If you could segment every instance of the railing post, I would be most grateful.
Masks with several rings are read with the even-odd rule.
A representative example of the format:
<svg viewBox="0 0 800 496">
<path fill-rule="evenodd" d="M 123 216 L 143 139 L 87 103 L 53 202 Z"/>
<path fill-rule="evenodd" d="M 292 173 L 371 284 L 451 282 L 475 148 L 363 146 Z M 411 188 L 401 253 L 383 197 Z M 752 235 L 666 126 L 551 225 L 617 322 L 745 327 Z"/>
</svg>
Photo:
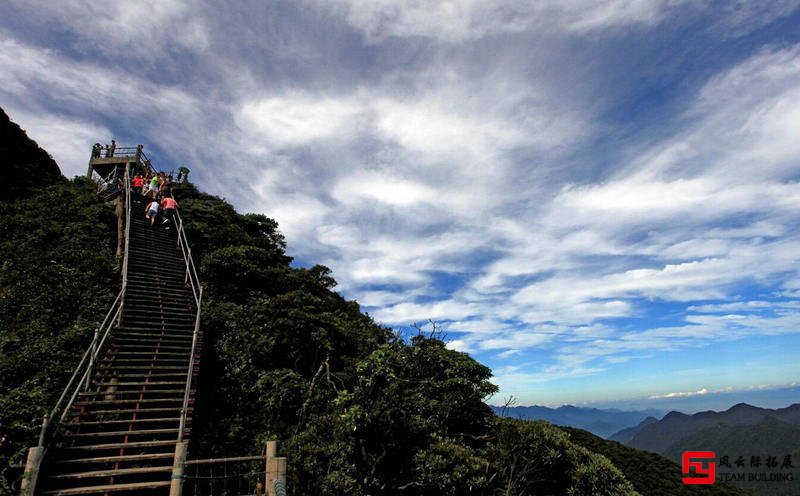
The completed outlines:
<svg viewBox="0 0 800 496">
<path fill-rule="evenodd" d="M 84 391 L 88 390 L 91 384 L 92 372 L 97 352 L 97 344 L 99 336 L 99 329 L 95 329 L 94 335 L 91 346 L 92 351 L 90 357 L 88 367 L 88 372 L 86 375 L 86 383 L 84 387 Z"/>
<path fill-rule="evenodd" d="M 266 441 L 265 456 L 265 482 L 267 494 L 269 496 L 274 496 L 274 474 L 272 470 L 272 462 L 275 457 L 277 449 L 277 441 Z"/>
<path fill-rule="evenodd" d="M 287 461 L 285 457 L 276 457 L 277 447 L 277 441 L 267 441 L 266 446 L 266 472 L 265 483 L 268 496 L 279 496 L 276 487 L 276 482 L 279 482 L 279 485 L 285 485 Z"/>
<path fill-rule="evenodd" d="M 29 448 L 28 455 L 25 466 L 24 473 L 20 486 L 20 496 L 33 496 L 35 490 L 41 464 L 45 452 L 45 448 L 41 446 L 36 446 L 38 447 Z"/>
<path fill-rule="evenodd" d="M 183 441 L 176 444 L 172 473 L 169 496 L 181 496 L 184 477 L 185 463 L 188 445 L 188 441 Z"/>
</svg>

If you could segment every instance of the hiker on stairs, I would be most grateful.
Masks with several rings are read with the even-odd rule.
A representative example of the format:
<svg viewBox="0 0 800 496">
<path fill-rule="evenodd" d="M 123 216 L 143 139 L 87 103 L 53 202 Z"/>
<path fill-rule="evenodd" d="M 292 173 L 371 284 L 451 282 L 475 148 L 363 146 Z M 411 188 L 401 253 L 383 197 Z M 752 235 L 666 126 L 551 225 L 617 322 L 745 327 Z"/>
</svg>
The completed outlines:
<svg viewBox="0 0 800 496">
<path fill-rule="evenodd" d="M 166 229 L 170 229 L 170 224 L 174 226 L 175 213 L 178 206 L 177 202 L 170 196 L 165 196 L 162 201 L 161 205 L 164 209 L 163 220 L 162 224 L 166 224 Z"/>
<path fill-rule="evenodd" d="M 145 210 L 146 214 L 146 219 L 150 220 L 150 225 L 153 226 L 156 218 L 158 214 L 159 206 L 158 201 L 154 200 L 149 203 Z"/>
</svg>

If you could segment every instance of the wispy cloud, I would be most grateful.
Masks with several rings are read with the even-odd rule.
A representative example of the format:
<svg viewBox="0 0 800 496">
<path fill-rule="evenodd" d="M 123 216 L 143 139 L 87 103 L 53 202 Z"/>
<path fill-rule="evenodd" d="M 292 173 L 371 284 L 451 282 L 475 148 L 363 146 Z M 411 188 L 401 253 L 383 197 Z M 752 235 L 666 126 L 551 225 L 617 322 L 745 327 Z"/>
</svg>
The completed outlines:
<svg viewBox="0 0 800 496">
<path fill-rule="evenodd" d="M 724 391 L 709 391 L 706 387 L 696 391 L 682 392 L 672 392 L 659 395 L 653 395 L 648 398 L 651 399 L 655 399 L 678 398 L 708 395 L 709 393 L 722 392 Z"/>
</svg>

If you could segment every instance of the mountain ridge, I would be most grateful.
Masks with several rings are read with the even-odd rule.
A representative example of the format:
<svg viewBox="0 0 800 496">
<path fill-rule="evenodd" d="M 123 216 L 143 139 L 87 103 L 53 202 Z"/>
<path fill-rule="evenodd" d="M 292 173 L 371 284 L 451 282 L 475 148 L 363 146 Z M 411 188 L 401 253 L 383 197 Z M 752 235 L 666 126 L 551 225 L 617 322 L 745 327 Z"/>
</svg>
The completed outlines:
<svg viewBox="0 0 800 496">
<path fill-rule="evenodd" d="M 535 420 L 544 420 L 557 425 L 580 428 L 602 437 L 607 438 L 621 430 L 635 426 L 648 417 L 661 417 L 663 413 L 655 409 L 624 411 L 616 409 L 604 409 L 580 407 L 572 405 L 563 405 L 557 408 L 553 408 L 537 405 L 527 406 L 502 407 L 494 406 L 492 408 L 498 416 Z"/>
<path fill-rule="evenodd" d="M 669 447 L 669 443 L 718 424 L 735 425 L 753 425 L 759 423 L 766 415 L 771 415 L 790 424 L 800 426 L 800 404 L 793 404 L 783 408 L 775 409 L 768 409 L 756 407 L 745 403 L 739 403 L 722 412 L 706 411 L 690 415 L 674 411 L 669 412 L 659 421 L 645 426 L 634 436 L 628 441 L 628 445 L 637 449 L 659 453 L 665 452 Z"/>
</svg>

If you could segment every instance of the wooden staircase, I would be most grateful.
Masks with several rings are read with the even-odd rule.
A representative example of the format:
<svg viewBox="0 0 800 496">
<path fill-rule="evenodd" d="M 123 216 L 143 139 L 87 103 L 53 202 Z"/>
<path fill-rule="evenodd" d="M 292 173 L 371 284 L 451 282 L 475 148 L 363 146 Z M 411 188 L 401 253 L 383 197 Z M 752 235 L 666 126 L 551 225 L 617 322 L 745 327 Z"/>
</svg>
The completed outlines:
<svg viewBox="0 0 800 496">
<path fill-rule="evenodd" d="M 105 350 L 95 365 L 89 388 L 79 393 L 58 429 L 58 434 L 45 457 L 35 492 L 42 495 L 99 495 L 117 493 L 144 495 L 164 495 L 169 493 L 174 455 L 178 441 L 187 376 L 191 373 L 193 385 L 199 368 L 199 341 L 192 366 L 190 360 L 197 311 L 193 294 L 186 281 L 187 267 L 177 240 L 176 226 L 163 227 L 160 218 L 154 227 L 144 217 L 145 200 L 138 197 L 132 201 L 125 293 L 119 322 L 110 332 Z M 190 390 L 183 440 L 189 440 L 194 391 Z"/>
</svg>

